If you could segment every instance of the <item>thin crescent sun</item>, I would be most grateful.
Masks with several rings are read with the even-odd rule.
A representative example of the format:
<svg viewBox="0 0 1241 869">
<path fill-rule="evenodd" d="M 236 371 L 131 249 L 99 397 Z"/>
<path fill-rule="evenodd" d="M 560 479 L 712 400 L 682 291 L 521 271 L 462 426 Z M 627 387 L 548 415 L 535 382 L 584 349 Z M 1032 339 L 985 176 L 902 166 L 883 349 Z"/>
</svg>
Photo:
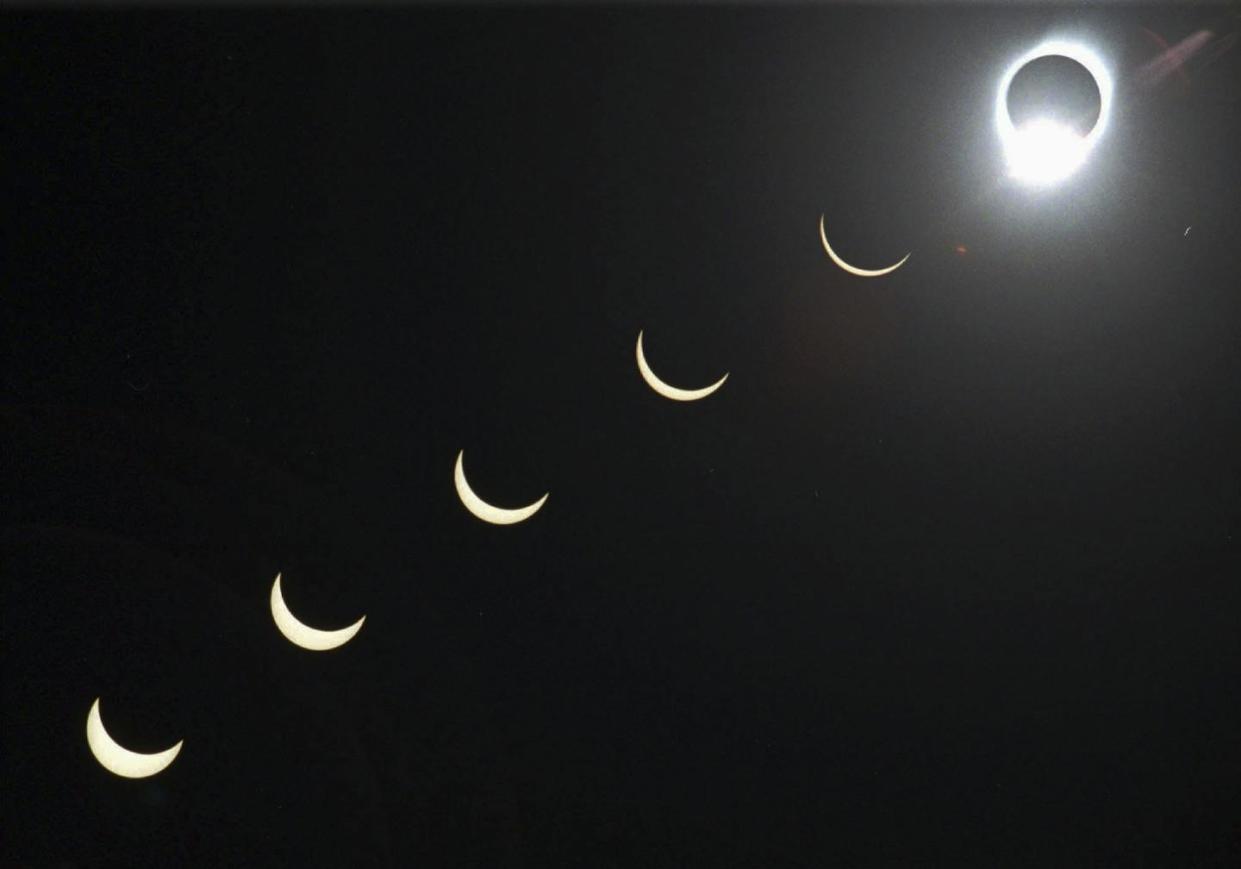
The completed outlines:
<svg viewBox="0 0 1241 869">
<path fill-rule="evenodd" d="M 297 646 L 312 651 L 324 651 L 334 649 L 343 645 L 353 638 L 361 628 L 366 618 L 365 614 L 350 626 L 336 630 L 323 630 L 312 628 L 298 620 L 291 612 L 284 601 L 281 589 L 281 575 L 278 574 L 273 584 L 270 596 L 270 606 L 273 619 L 277 628 L 284 637 Z"/>
<path fill-rule="evenodd" d="M 707 397 L 719 389 L 727 379 L 730 374 L 726 373 L 713 384 L 699 389 L 687 390 L 672 386 L 659 378 L 649 366 L 646 360 L 643 347 L 643 331 L 640 330 L 637 340 L 636 349 L 636 358 L 639 371 L 644 381 L 658 394 L 670 399 L 680 401 L 693 401 Z"/>
<path fill-rule="evenodd" d="M 515 509 L 507 509 L 494 506 L 481 499 L 472 489 L 466 479 L 463 464 L 463 449 L 458 455 L 455 466 L 454 475 L 455 488 L 462 503 L 470 513 L 481 520 L 492 524 L 507 525 L 518 523 L 531 517 L 540 509 L 549 497 L 548 492 L 536 501 L 524 507 Z"/>
<path fill-rule="evenodd" d="M 100 711 L 100 698 L 96 698 L 88 714 L 86 726 L 86 735 L 89 748 L 96 759 L 104 768 L 117 775 L 127 778 L 145 778 L 156 774 L 167 768 L 177 756 L 183 744 L 183 739 L 166 750 L 150 754 L 131 751 L 118 744 L 107 732 L 102 721 Z"/>
<path fill-rule="evenodd" d="M 893 265 L 879 269 L 864 269 L 851 265 L 838 256 L 829 243 L 825 233 L 824 216 L 820 217 L 820 236 L 824 249 L 831 260 L 844 270 L 857 276 L 864 277 L 879 277 L 893 272 L 905 263 L 912 253 L 907 254 Z"/>
</svg>

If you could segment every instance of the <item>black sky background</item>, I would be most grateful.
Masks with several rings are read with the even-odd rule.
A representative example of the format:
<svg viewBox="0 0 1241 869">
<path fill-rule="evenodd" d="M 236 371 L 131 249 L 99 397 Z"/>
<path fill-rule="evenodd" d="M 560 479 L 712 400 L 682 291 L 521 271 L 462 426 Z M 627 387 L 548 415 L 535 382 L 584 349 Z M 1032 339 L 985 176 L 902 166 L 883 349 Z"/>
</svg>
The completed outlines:
<svg viewBox="0 0 1241 869">
<path fill-rule="evenodd" d="M 1153 88 L 1134 75 L 1156 52 L 1143 27 L 1173 42 L 1207 26 L 1223 37 L 1241 25 L 1227 8 L 941 6 L 25 12 L 4 13 L 3 446 L 0 863 L 17 866 L 1235 866 L 1241 858 L 1241 393 L 1240 57 L 1229 51 Z M 1008 61 L 1051 33 L 1078 35 L 1106 55 L 1118 84 L 1111 129 L 1085 169 L 1062 187 L 1038 193 L 1002 185 L 991 115 L 994 86 Z M 98 695 L 110 733 L 136 751 L 186 743 L 169 770 L 143 782 L 118 779 L 93 762 L 83 738 L 85 715 Z M 279 570 L 292 611 L 314 626 L 366 625 L 343 650 L 317 655 L 292 647 L 272 627 L 266 597 Z M 500 529 L 470 518 L 452 492 L 451 465 L 463 447 L 474 486 L 499 505 L 552 496 L 528 523 Z M 686 406 L 657 398 L 638 378 L 631 354 L 640 328 L 652 366 L 670 382 L 694 387 L 731 372 L 719 394 Z M 822 213 L 837 248 L 862 265 L 913 257 L 883 280 L 859 281 L 828 262 L 815 234 Z"/>
</svg>

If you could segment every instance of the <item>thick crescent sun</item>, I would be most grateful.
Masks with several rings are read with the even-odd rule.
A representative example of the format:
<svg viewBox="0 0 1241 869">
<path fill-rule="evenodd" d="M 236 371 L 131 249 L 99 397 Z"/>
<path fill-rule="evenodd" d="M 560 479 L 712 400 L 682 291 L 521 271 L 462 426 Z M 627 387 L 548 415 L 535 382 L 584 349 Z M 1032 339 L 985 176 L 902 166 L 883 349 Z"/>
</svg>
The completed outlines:
<svg viewBox="0 0 1241 869">
<path fill-rule="evenodd" d="M 643 347 L 643 331 L 640 331 L 637 339 L 636 350 L 636 358 L 639 371 L 644 381 L 658 394 L 670 399 L 680 401 L 693 401 L 707 397 L 719 389 L 729 377 L 727 372 L 715 383 L 703 388 L 688 390 L 675 387 L 665 382 L 656 375 L 649 366 L 646 360 Z"/>
<path fill-rule="evenodd" d="M 281 587 L 281 575 L 278 574 L 273 584 L 270 596 L 270 606 L 273 619 L 281 634 L 292 643 L 302 648 L 313 651 L 322 651 L 334 649 L 343 645 L 353 638 L 363 626 L 366 616 L 362 616 L 353 625 L 337 630 L 323 630 L 312 628 L 298 620 L 288 608 L 283 598 Z"/>
<path fill-rule="evenodd" d="M 145 778 L 156 774 L 167 768 L 177 756 L 183 744 L 183 740 L 165 750 L 150 754 L 135 752 L 124 748 L 114 741 L 104 727 L 100 712 L 100 698 L 96 698 L 88 714 L 86 726 L 86 735 L 89 748 L 96 759 L 104 768 L 117 775 L 128 778 Z"/>
<path fill-rule="evenodd" d="M 864 269 L 851 265 L 838 256 L 829 243 L 825 233 L 824 216 L 820 218 L 820 235 L 823 247 L 830 259 L 845 271 L 860 277 L 879 277 L 893 272 L 905 263 L 912 254 L 908 253 L 896 263 L 888 267 L 877 269 Z"/>
<path fill-rule="evenodd" d="M 550 497 L 548 492 L 536 501 L 522 508 L 507 509 L 494 506 L 481 499 L 472 489 L 466 479 L 463 464 L 463 449 L 457 457 L 454 472 L 454 480 L 456 491 L 462 503 L 471 514 L 485 522 L 500 525 L 508 525 L 518 523 L 532 517 Z"/>
</svg>

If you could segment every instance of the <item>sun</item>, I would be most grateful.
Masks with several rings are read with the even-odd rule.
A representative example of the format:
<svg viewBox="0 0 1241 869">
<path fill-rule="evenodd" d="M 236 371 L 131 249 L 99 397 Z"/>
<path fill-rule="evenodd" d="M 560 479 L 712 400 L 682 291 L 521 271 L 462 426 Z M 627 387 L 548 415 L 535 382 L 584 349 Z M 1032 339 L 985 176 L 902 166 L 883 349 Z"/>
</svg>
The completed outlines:
<svg viewBox="0 0 1241 869">
<path fill-rule="evenodd" d="M 1047 186 L 1064 180 L 1082 166 L 1108 127 L 1113 88 L 1110 74 L 1101 59 L 1093 51 L 1078 43 L 1055 40 L 1044 43 L 1021 56 L 1008 67 L 999 84 L 995 110 L 995 122 L 1003 150 L 1009 176 L 1021 183 L 1031 186 Z M 1063 56 L 1080 63 L 1094 78 L 1100 97 L 1099 115 L 1094 127 L 1082 136 L 1067 126 L 1047 118 L 1040 118 L 1015 126 L 1008 110 L 1008 94 L 1013 78 L 1022 67 L 1034 60 L 1049 56 Z"/>
</svg>

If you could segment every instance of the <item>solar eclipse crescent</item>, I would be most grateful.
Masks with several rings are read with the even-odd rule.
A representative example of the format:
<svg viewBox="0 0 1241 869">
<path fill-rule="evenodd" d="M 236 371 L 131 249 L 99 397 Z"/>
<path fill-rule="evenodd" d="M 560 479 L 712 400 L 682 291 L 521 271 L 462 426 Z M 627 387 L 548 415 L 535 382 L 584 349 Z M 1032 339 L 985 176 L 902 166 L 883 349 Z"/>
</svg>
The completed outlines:
<svg viewBox="0 0 1241 869">
<path fill-rule="evenodd" d="M 679 401 L 693 401 L 707 397 L 719 389 L 729 377 L 727 372 L 715 383 L 702 388 L 689 390 L 675 387 L 665 382 L 656 375 L 649 366 L 646 360 L 643 347 L 643 332 L 640 331 L 637 339 L 636 350 L 636 358 L 639 371 L 644 381 L 658 394 L 666 398 Z"/>
<path fill-rule="evenodd" d="M 454 481 L 457 493 L 462 503 L 470 513 L 481 520 L 492 524 L 507 525 L 518 523 L 531 517 L 544 505 L 550 493 L 546 493 L 536 501 L 524 507 L 513 509 L 507 509 L 494 506 L 481 499 L 472 489 L 466 479 L 463 467 L 463 449 L 457 457 L 454 473 Z"/>
<path fill-rule="evenodd" d="M 123 747 L 113 740 L 104 727 L 100 712 L 100 698 L 96 698 L 88 714 L 86 726 L 86 735 L 89 748 L 96 759 L 104 768 L 117 775 L 127 778 L 145 778 L 156 774 L 167 768 L 177 756 L 183 744 L 183 740 L 165 750 L 152 754 L 134 752 Z"/>
<path fill-rule="evenodd" d="M 270 606 L 273 619 L 280 633 L 292 643 L 304 649 L 315 651 L 324 651 L 338 648 L 350 640 L 359 632 L 366 618 L 365 614 L 350 626 L 336 630 L 323 630 L 312 628 L 298 620 L 291 612 L 284 601 L 281 589 L 281 575 L 278 574 L 273 584 L 270 596 Z"/>
<path fill-rule="evenodd" d="M 851 265 L 838 256 L 829 243 L 825 233 L 824 216 L 820 218 L 820 236 L 823 247 L 830 259 L 845 271 L 860 277 L 879 277 L 893 272 L 905 263 L 912 254 L 908 253 L 895 264 L 879 269 L 864 269 Z"/>
</svg>

